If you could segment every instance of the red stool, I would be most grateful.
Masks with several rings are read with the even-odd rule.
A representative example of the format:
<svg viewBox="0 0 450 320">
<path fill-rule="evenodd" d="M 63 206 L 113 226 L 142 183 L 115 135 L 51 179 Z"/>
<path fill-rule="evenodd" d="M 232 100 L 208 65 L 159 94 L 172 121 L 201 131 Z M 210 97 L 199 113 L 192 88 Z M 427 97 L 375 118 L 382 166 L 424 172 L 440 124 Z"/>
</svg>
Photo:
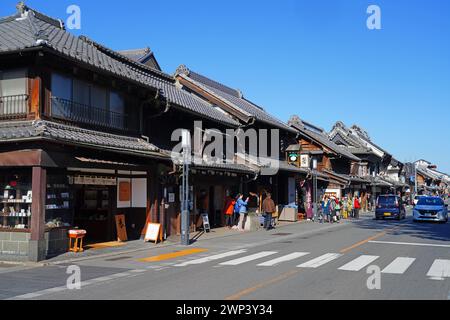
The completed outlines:
<svg viewBox="0 0 450 320">
<path fill-rule="evenodd" d="M 82 252 L 84 251 L 83 246 L 83 239 L 86 235 L 87 234 L 86 230 L 85 230 L 73 229 L 75 230 L 70 230 L 68 231 L 69 239 L 69 251 L 74 252 Z M 72 239 L 74 239 L 73 247 L 72 245 Z"/>
</svg>

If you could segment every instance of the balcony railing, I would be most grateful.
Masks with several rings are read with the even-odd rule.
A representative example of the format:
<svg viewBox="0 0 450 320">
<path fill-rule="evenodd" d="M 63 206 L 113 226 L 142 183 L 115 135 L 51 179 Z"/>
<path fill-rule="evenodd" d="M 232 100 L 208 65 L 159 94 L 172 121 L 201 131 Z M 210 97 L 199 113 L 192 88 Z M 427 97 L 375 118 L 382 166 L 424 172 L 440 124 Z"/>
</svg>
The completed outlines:
<svg viewBox="0 0 450 320">
<path fill-rule="evenodd" d="M 52 117 L 63 120 L 91 125 L 101 127 L 122 130 L 129 130 L 134 127 L 128 116 L 123 114 L 110 111 L 95 107 L 56 97 L 51 97 L 51 113 Z"/>
<path fill-rule="evenodd" d="M 0 119 L 12 119 L 26 117 L 28 112 L 28 104 L 29 96 L 25 94 L 20 95 L 6 96 L 0 96 Z"/>
</svg>

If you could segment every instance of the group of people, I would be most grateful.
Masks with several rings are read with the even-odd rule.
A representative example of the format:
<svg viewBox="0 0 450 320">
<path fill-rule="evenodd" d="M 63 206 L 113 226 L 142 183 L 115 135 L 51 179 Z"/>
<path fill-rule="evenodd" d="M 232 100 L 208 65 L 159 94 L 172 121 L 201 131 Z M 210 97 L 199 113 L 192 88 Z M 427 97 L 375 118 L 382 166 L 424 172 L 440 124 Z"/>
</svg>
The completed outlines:
<svg viewBox="0 0 450 320">
<path fill-rule="evenodd" d="M 325 222 L 334 223 L 339 223 L 343 219 L 353 218 L 354 219 L 359 219 L 359 213 L 361 209 L 361 202 L 360 198 L 356 196 L 352 197 L 352 196 L 341 198 L 343 199 L 333 196 L 325 195 L 322 200 L 320 204 L 319 211 L 319 217 L 315 217 L 315 219 L 318 218 L 321 223 Z"/>
<path fill-rule="evenodd" d="M 248 207 L 250 196 L 248 196 L 244 201 L 244 196 L 241 192 L 235 197 L 227 196 L 224 207 L 223 212 L 225 216 L 225 221 L 227 228 L 232 229 L 236 229 L 240 231 L 245 231 L 245 224 L 248 212 Z M 276 211 L 276 207 L 270 193 L 267 193 L 265 198 L 262 204 L 262 209 L 264 217 L 264 229 L 269 230 L 273 228 L 272 223 L 272 216 Z"/>
</svg>

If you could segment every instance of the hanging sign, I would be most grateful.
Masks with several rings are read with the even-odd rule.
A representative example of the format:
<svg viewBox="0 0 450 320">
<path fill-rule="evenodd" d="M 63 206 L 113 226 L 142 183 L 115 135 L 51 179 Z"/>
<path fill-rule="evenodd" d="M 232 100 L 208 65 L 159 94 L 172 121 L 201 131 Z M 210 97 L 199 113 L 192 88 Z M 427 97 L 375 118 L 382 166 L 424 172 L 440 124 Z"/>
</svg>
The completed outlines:
<svg viewBox="0 0 450 320">
<path fill-rule="evenodd" d="M 126 202 L 131 200 L 131 186 L 129 181 L 120 181 L 119 184 L 119 201 Z"/>
<path fill-rule="evenodd" d="M 144 240 L 146 242 L 153 241 L 156 243 L 158 242 L 160 235 L 161 224 L 152 223 L 148 223 L 146 232 Z"/>
</svg>

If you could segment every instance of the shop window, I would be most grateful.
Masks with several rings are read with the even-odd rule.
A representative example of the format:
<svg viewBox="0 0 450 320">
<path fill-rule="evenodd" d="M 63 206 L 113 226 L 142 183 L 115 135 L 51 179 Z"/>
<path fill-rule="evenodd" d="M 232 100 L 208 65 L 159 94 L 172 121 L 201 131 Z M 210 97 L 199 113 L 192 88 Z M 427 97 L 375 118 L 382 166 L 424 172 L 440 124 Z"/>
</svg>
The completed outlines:
<svg viewBox="0 0 450 320">
<path fill-rule="evenodd" d="M 27 170 L 20 170 L 0 171 L 0 231 L 17 230 L 29 230 L 31 226 L 32 206 L 32 194 L 31 173 L 31 169 Z"/>
<path fill-rule="evenodd" d="M 73 221 L 73 194 L 72 189 L 68 182 L 68 176 L 61 173 L 55 173 L 49 172 L 47 179 L 46 213 L 45 218 L 46 227 L 50 229 L 52 228 L 69 227 Z"/>
</svg>

